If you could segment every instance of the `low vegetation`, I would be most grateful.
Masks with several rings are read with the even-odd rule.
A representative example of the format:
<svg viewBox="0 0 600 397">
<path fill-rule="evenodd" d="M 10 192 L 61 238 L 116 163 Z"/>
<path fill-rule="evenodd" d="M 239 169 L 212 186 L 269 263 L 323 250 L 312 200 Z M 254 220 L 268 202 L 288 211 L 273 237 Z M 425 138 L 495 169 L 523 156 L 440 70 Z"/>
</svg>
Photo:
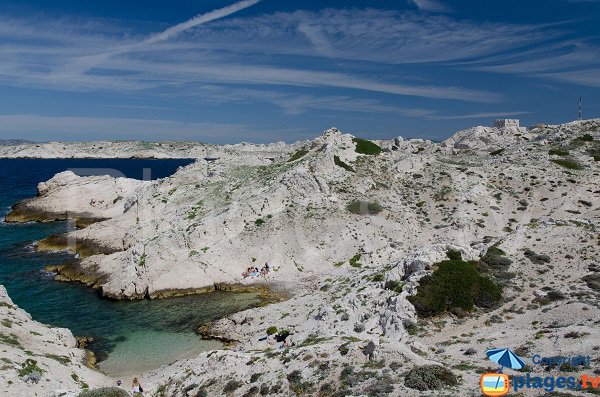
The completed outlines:
<svg viewBox="0 0 600 397">
<path fill-rule="evenodd" d="M 438 365 L 425 365 L 423 366 L 419 366 L 412 369 L 405 375 L 405 385 L 410 388 L 422 391 L 431 390 L 439 390 L 450 386 L 454 386 L 458 384 L 458 379 L 450 370 Z"/>
<path fill-rule="evenodd" d="M 360 200 L 352 200 L 346 207 L 348 211 L 354 214 L 367 215 L 375 215 L 381 212 L 383 209 L 379 203 L 375 201 L 371 202 L 364 201 Z"/>
<path fill-rule="evenodd" d="M 567 156 L 570 154 L 569 150 L 562 148 L 551 148 L 548 153 L 551 155 L 563 156 Z"/>
<path fill-rule="evenodd" d="M 572 159 L 551 159 L 551 161 L 560 166 L 568 169 L 575 170 L 582 170 L 583 168 L 581 164 L 580 164 L 576 161 Z"/>
<path fill-rule="evenodd" d="M 381 147 L 371 141 L 355 137 L 352 139 L 356 146 L 355 151 L 360 154 L 371 155 L 376 155 L 381 153 L 382 151 Z"/>
<path fill-rule="evenodd" d="M 300 149 L 292 155 L 288 161 L 288 162 L 292 162 L 301 158 L 305 156 L 308 152 L 308 150 Z"/>
<path fill-rule="evenodd" d="M 338 155 L 334 155 L 334 164 L 344 169 L 351 172 L 355 172 L 354 168 L 349 165 L 341 160 Z"/>
<path fill-rule="evenodd" d="M 471 311 L 475 306 L 487 308 L 492 307 L 502 299 L 502 288 L 489 278 L 481 274 L 476 262 L 468 262 L 460 260 L 446 260 L 435 264 L 436 269 L 433 274 L 425 276 L 421 279 L 417 294 L 408 298 L 414 306 L 418 314 L 425 317 L 440 314 L 448 311 L 452 312 Z"/>
<path fill-rule="evenodd" d="M 360 268 L 362 265 L 359 261 L 361 257 L 361 255 L 362 254 L 358 253 L 351 258 L 350 258 L 349 262 L 350 266 L 357 268 Z"/>
<path fill-rule="evenodd" d="M 81 392 L 78 397 L 129 397 L 130 395 L 124 389 L 116 387 L 108 387 L 104 388 L 101 388 L 93 390 L 86 390 Z"/>
<path fill-rule="evenodd" d="M 496 278 L 504 280 L 514 278 L 514 273 L 509 273 L 508 270 L 513 261 L 506 257 L 506 253 L 495 245 L 489 247 L 485 254 L 478 263 L 478 268 L 481 272 L 489 274 Z"/>
</svg>

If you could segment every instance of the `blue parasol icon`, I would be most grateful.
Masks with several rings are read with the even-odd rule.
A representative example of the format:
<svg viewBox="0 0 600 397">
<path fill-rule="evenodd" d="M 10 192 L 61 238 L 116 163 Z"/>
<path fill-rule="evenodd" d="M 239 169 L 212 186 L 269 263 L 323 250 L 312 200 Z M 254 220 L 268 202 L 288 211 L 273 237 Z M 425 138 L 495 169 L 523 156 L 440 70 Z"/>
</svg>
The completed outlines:
<svg viewBox="0 0 600 397">
<path fill-rule="evenodd" d="M 506 367 L 517 370 L 521 369 L 525 366 L 525 362 L 513 352 L 510 349 L 506 348 L 504 349 L 491 349 L 486 352 L 487 357 L 492 361 L 500 365 L 501 367 L 499 371 L 501 374 L 503 368 Z"/>
<path fill-rule="evenodd" d="M 486 356 L 492 361 L 500 365 L 499 373 L 502 373 L 502 369 L 505 367 L 518 370 L 522 369 L 525 365 L 525 362 L 508 348 L 502 349 L 491 349 L 486 351 Z M 500 376 L 495 386 L 497 387 L 500 380 Z"/>
</svg>

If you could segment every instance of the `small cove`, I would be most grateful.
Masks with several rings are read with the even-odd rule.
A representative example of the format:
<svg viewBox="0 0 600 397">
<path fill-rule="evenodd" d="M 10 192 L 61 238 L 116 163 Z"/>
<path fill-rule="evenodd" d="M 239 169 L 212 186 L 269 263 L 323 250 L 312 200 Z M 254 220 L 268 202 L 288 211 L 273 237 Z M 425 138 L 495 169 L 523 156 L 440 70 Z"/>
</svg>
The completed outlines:
<svg viewBox="0 0 600 397">
<path fill-rule="evenodd" d="M 181 358 L 188 358 L 219 346 L 219 342 L 203 340 L 193 332 L 197 326 L 258 304 L 260 300 L 258 293 L 231 293 L 223 292 L 158 300 L 118 301 L 102 299 L 96 291 L 76 283 L 64 283 L 53 280 L 53 275 L 43 271 L 44 265 L 61 263 L 72 257 L 66 253 L 40 253 L 33 250 L 32 243 L 49 235 L 64 232 L 68 226 L 63 222 L 15 224 L 1 223 L 0 225 L 0 283 L 6 287 L 15 304 L 30 313 L 35 320 L 49 325 L 69 328 L 77 336 L 91 336 L 95 340 L 89 347 L 100 359 L 99 368 L 114 377 L 129 377 Z M 0 217 L 4 216 L 12 205 L 21 199 L 35 195 L 37 183 L 51 178 L 55 173 L 70 169 L 82 169 L 88 171 L 95 169 L 113 169 L 126 176 L 140 179 L 151 170 L 150 174 L 153 179 L 169 176 L 180 166 L 189 164 L 192 160 L 86 160 L 70 159 L 66 160 L 0 159 L 0 182 L 4 188 L 0 192 Z"/>
</svg>

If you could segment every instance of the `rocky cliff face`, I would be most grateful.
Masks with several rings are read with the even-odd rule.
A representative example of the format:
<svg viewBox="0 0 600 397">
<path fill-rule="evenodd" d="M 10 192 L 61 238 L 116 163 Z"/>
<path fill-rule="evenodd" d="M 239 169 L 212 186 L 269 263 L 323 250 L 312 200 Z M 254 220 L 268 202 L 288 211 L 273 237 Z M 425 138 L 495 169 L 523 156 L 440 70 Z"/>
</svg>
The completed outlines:
<svg viewBox="0 0 600 397">
<path fill-rule="evenodd" d="M 0 391 L 3 396 L 12 396 L 16 397 L 37 395 L 42 396 L 76 396 L 82 388 L 95 388 L 112 384 L 108 378 L 86 366 L 87 358 L 85 351 L 76 347 L 76 340 L 68 329 L 50 327 L 32 320 L 31 316 L 16 306 L 8 296 L 5 287 L 0 285 Z"/>
</svg>

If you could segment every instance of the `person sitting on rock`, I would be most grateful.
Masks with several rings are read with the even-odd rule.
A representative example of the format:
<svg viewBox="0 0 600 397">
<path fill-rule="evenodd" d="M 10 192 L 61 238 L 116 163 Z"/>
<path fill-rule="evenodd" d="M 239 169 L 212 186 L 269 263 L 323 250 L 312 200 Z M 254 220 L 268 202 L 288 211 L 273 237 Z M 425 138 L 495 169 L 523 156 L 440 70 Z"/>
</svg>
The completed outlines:
<svg viewBox="0 0 600 397">
<path fill-rule="evenodd" d="M 261 272 L 260 272 L 262 276 L 266 276 L 269 273 L 270 269 L 268 263 L 265 263 L 265 264 L 261 270 Z"/>
</svg>

